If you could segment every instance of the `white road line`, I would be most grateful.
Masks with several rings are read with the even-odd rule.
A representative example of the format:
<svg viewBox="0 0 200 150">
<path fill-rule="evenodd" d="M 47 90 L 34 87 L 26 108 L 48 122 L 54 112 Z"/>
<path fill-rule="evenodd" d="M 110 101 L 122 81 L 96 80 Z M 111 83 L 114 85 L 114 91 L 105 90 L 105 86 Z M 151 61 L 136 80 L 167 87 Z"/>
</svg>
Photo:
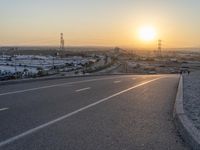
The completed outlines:
<svg viewBox="0 0 200 150">
<path fill-rule="evenodd" d="M 78 113 L 88 109 L 95 106 L 112 98 L 129 91 L 136 88 L 152 82 L 158 80 L 162 78 L 164 78 L 165 77 L 161 77 L 159 78 L 158 78 L 144 82 L 142 83 L 129 88 L 114 94 L 110 96 L 93 103 L 79 109 L 65 115 L 53 120 L 41 125 L 31 129 L 16 136 L 10 138 L 4 141 L 1 141 L 0 143 L 0 147 L 2 147 L 13 142 L 15 142 L 15 141 L 20 139 L 28 135 L 30 135 L 44 128 L 54 124 L 65 119 L 74 115 Z"/>
<path fill-rule="evenodd" d="M 91 89 L 91 87 L 86 87 L 88 88 L 84 88 L 76 90 L 74 91 L 79 92 L 80 92 Z"/>
<path fill-rule="evenodd" d="M 9 109 L 8 108 L 1 108 L 0 111 L 4 111 Z"/>
<path fill-rule="evenodd" d="M 114 83 L 117 83 L 115 84 L 122 82 L 120 81 L 114 81 Z"/>
<path fill-rule="evenodd" d="M 105 80 L 120 78 L 122 77 L 110 77 L 108 78 L 93 79 L 80 81 L 71 82 L 61 83 L 62 84 L 57 84 L 46 86 L 39 87 L 33 88 L 22 90 L 15 91 L 3 93 L 0 93 L 0 96 L 10 95 L 15 94 L 28 92 L 32 91 L 36 91 L 37 90 L 50 88 L 62 86 L 67 85 L 81 83 L 96 81 Z"/>
</svg>

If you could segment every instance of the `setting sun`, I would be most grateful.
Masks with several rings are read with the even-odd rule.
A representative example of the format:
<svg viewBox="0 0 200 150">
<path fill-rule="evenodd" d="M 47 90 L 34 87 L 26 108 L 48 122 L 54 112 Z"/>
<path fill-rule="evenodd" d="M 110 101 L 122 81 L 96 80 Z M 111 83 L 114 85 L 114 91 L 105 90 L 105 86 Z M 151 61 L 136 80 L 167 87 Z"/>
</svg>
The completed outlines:
<svg viewBox="0 0 200 150">
<path fill-rule="evenodd" d="M 154 28 L 150 26 L 143 26 L 145 27 L 141 27 L 139 30 L 139 36 L 141 40 L 146 41 L 150 41 L 154 40 L 156 36 L 156 32 Z"/>
</svg>

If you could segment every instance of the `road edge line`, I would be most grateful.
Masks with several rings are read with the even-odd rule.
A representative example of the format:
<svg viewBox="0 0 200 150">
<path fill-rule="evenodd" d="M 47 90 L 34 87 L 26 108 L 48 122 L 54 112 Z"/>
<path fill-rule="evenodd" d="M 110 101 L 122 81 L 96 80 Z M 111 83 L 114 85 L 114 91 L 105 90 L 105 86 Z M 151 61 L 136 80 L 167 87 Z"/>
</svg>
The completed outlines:
<svg viewBox="0 0 200 150">
<path fill-rule="evenodd" d="M 181 76 L 179 80 L 178 88 L 177 92 L 176 97 L 174 108 L 173 116 L 175 124 L 176 127 L 178 131 L 183 139 L 191 148 L 195 150 L 199 150 L 200 148 L 200 132 L 198 130 L 190 120 L 186 114 L 184 110 L 183 101 L 183 76 Z"/>
<path fill-rule="evenodd" d="M 22 79 L 10 80 L 4 81 L 0 81 L 0 86 L 7 85 L 19 84 L 23 83 L 27 83 L 39 81 L 48 81 L 53 80 L 66 79 L 73 78 L 88 77 L 92 77 L 107 76 L 116 76 L 120 75 L 118 76 L 125 75 L 138 75 L 136 74 L 126 74 L 121 73 L 117 74 L 101 74 L 97 75 L 99 74 L 83 75 L 78 75 L 66 76 L 62 76 L 50 77 L 52 76 L 42 77 L 32 78 Z"/>
</svg>

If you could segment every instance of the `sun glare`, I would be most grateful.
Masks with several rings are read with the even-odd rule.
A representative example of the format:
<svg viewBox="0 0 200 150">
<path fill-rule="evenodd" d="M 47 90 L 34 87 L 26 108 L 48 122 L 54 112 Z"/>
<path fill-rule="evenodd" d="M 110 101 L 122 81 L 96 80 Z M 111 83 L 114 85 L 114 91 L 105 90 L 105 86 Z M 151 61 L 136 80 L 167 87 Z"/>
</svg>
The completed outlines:
<svg viewBox="0 0 200 150">
<path fill-rule="evenodd" d="M 156 32 L 154 28 L 150 26 L 144 26 L 146 27 L 141 27 L 139 30 L 139 36 L 142 41 L 150 41 L 154 40 L 156 36 Z"/>
</svg>

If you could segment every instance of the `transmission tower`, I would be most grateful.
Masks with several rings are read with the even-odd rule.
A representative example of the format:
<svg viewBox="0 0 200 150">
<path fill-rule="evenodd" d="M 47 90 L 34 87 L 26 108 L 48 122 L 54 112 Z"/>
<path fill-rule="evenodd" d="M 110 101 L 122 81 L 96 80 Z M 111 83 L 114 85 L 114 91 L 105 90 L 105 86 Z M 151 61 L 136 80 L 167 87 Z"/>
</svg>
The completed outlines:
<svg viewBox="0 0 200 150">
<path fill-rule="evenodd" d="M 60 36 L 60 50 L 64 50 L 64 42 L 63 33 L 61 33 Z"/>
<path fill-rule="evenodd" d="M 162 49 L 162 40 L 158 40 L 158 56 L 161 57 Z"/>
</svg>

